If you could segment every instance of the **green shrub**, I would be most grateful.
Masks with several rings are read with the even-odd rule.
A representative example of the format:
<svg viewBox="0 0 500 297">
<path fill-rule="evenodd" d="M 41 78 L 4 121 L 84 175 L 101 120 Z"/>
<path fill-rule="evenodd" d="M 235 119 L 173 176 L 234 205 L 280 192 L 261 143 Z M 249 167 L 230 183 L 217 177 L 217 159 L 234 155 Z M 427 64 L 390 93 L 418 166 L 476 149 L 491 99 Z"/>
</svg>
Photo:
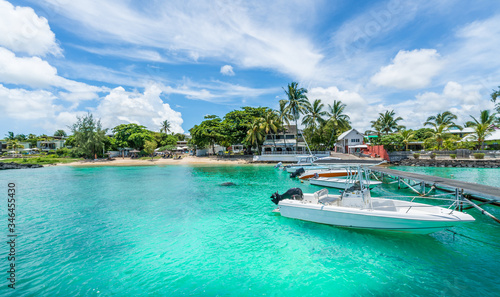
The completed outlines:
<svg viewBox="0 0 500 297">
<path fill-rule="evenodd" d="M 431 159 L 435 159 L 436 157 L 436 153 L 431 153 L 430 156 Z"/>
<path fill-rule="evenodd" d="M 475 153 L 473 154 L 475 159 L 484 159 L 485 154 L 483 153 Z"/>
<path fill-rule="evenodd" d="M 419 159 L 420 155 L 420 153 L 414 153 L 413 155 L 414 159 Z"/>
<path fill-rule="evenodd" d="M 456 159 L 456 154 L 450 154 L 451 159 Z"/>
</svg>

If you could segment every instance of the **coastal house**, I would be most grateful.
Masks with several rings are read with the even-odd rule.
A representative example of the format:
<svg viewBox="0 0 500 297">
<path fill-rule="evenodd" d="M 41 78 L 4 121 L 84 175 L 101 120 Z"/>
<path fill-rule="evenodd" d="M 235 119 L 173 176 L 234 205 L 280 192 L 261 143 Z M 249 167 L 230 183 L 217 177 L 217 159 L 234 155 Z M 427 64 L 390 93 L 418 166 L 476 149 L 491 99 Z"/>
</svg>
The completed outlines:
<svg viewBox="0 0 500 297">
<path fill-rule="evenodd" d="M 297 128 L 296 125 L 289 125 L 285 127 L 285 131 L 280 131 L 277 133 L 268 133 L 262 146 L 262 155 L 279 154 L 303 154 L 307 153 L 307 148 L 304 140 L 302 136 L 302 131 L 298 129 L 298 138 L 296 139 Z"/>
<path fill-rule="evenodd" d="M 48 152 L 57 150 L 64 147 L 65 140 L 63 139 L 52 139 L 54 140 L 37 141 L 37 148 L 41 150 L 42 151 Z"/>
<path fill-rule="evenodd" d="M 363 143 L 364 135 L 355 129 L 351 129 L 343 133 L 339 136 L 335 145 L 335 152 L 346 153 L 353 153 L 357 151 L 360 151 L 367 148 L 367 145 Z"/>
</svg>

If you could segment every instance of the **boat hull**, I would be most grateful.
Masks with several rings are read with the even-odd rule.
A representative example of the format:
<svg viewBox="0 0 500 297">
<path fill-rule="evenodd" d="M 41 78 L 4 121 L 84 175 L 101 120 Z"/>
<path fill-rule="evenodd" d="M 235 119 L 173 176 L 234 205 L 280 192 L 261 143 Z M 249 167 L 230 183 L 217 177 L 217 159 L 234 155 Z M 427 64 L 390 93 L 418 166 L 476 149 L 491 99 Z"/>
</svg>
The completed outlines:
<svg viewBox="0 0 500 297">
<path fill-rule="evenodd" d="M 293 165 L 295 166 L 286 167 L 286 171 L 289 173 L 293 173 L 297 171 L 298 169 L 302 168 L 305 170 L 325 170 L 329 168 L 324 166 L 310 165 Z"/>
<path fill-rule="evenodd" d="M 328 171 L 320 172 L 322 171 L 317 172 L 313 172 L 309 173 L 307 172 L 300 176 L 299 178 L 303 180 L 307 180 L 308 179 L 313 178 L 317 175 L 319 177 L 343 177 L 353 174 L 346 171 L 338 170 L 340 171 Z"/>
<path fill-rule="evenodd" d="M 344 189 L 353 185 L 354 185 L 354 181 L 352 180 L 332 178 L 323 178 L 319 177 L 321 178 L 313 178 L 309 179 L 310 184 L 318 186 L 320 186 L 339 189 Z M 367 185 L 365 182 L 363 186 L 368 187 L 372 189 L 382 183 L 377 181 L 372 181 Z"/>
<path fill-rule="evenodd" d="M 400 211 L 386 211 L 370 209 L 362 209 L 320 205 L 322 204 L 303 203 L 299 201 L 283 200 L 278 204 L 280 214 L 285 217 L 307 221 L 331 225 L 355 228 L 394 231 L 409 233 L 414 233 L 427 234 L 456 226 L 465 222 L 470 222 L 475 221 L 473 217 L 467 214 L 459 212 L 445 213 L 415 213 L 413 210 L 411 214 Z"/>
</svg>

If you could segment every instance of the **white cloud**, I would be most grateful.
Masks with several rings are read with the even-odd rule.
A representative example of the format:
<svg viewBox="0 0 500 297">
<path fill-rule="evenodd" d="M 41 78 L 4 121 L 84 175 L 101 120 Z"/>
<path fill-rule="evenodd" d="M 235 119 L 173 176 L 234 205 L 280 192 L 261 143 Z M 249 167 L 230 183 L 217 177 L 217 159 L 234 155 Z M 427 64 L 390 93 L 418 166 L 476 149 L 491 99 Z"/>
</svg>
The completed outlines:
<svg viewBox="0 0 500 297">
<path fill-rule="evenodd" d="M 221 67 L 220 72 L 221 74 L 229 76 L 234 76 L 235 74 L 233 70 L 233 67 L 230 65 L 225 65 Z"/>
<path fill-rule="evenodd" d="M 391 87 L 401 89 L 415 89 L 427 87 L 430 83 L 432 78 L 438 74 L 443 67 L 443 62 L 435 49 L 422 49 L 418 50 L 408 51 L 400 50 L 393 60 L 392 64 L 381 68 L 380 71 L 371 78 L 371 82 L 379 86 Z"/>
<path fill-rule="evenodd" d="M 4 48 L 0 47 L 0 83 L 3 83 L 28 86 L 34 88 L 43 88 L 56 87 L 64 89 L 70 92 L 62 93 L 62 98 L 69 101 L 77 102 L 81 100 L 89 100 L 98 98 L 97 92 L 101 92 L 106 90 L 106 88 L 92 86 L 79 82 L 67 79 L 57 75 L 57 69 L 38 57 L 18 57 L 12 52 Z"/>
<path fill-rule="evenodd" d="M 22 52 L 31 55 L 36 55 L 43 56 L 47 54 L 60 55 L 62 51 L 56 42 L 55 35 L 50 28 L 47 19 L 38 16 L 31 7 L 15 7 L 7 1 L 0 0 L 0 45 L 9 49 L 15 52 Z"/>
<path fill-rule="evenodd" d="M 427 92 L 418 95 L 413 99 L 407 100 L 397 104 L 387 105 L 388 109 L 394 109 L 398 115 L 403 117 L 405 125 L 410 128 L 421 128 L 423 124 L 429 116 L 436 115 L 448 110 L 456 114 L 458 118 L 457 123 L 462 124 L 469 120 L 471 115 L 478 115 L 480 110 L 489 109 L 493 107 L 492 103 L 480 93 L 481 85 L 462 85 L 456 82 L 448 82 L 441 93 L 431 92 Z"/>
<path fill-rule="evenodd" d="M 167 60 L 196 62 L 203 59 L 222 59 L 245 68 L 256 67 L 276 70 L 282 73 L 293 75 L 299 79 L 316 77 L 323 78 L 321 71 L 323 56 L 310 39 L 306 25 L 297 18 L 289 18 L 297 11 L 301 11 L 301 17 L 315 17 L 315 7 L 308 2 L 295 1 L 292 6 L 289 1 L 265 2 L 240 2 L 224 1 L 214 2 L 170 1 L 166 3 L 161 1 L 146 8 L 137 9 L 133 2 L 125 1 L 72 1 L 61 4 L 59 0 L 48 0 L 44 5 L 56 8 L 60 14 L 75 22 L 68 29 L 85 38 L 105 42 L 109 44 L 127 44 L 132 46 L 163 50 Z"/>
<path fill-rule="evenodd" d="M 0 84 L 0 108 L 2 116 L 11 118 L 27 120 L 31 120 L 50 119 L 57 111 L 61 110 L 61 107 L 54 104 L 54 100 L 58 98 L 50 92 L 42 90 L 34 91 L 30 91 L 22 89 L 9 89 Z"/>
<path fill-rule="evenodd" d="M 159 85 L 151 85 L 145 88 L 144 93 L 132 92 L 126 92 L 123 87 L 118 87 L 112 90 L 108 95 L 104 97 L 95 110 L 97 116 L 101 118 L 102 122 L 105 127 L 113 127 L 120 124 L 136 123 L 146 126 L 149 130 L 159 131 L 162 121 L 167 120 L 171 123 L 171 131 L 180 133 L 184 132 L 181 126 L 183 122 L 181 113 L 173 110 L 168 103 L 164 103 L 160 97 L 162 91 Z"/>
</svg>

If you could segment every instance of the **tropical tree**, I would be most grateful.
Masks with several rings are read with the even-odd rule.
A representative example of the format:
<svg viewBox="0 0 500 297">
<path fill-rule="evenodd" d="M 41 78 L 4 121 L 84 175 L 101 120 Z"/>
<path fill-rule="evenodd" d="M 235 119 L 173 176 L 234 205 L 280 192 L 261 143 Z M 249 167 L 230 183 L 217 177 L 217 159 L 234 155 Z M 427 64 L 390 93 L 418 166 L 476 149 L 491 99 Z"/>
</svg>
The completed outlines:
<svg viewBox="0 0 500 297">
<path fill-rule="evenodd" d="M 461 130 L 462 128 L 461 126 L 456 124 L 453 120 L 457 120 L 457 116 L 449 111 L 444 111 L 446 112 L 440 113 L 436 116 L 432 116 L 428 117 L 424 125 L 425 126 L 429 125 L 435 128 L 441 125 L 445 125 L 448 129 L 451 128 L 457 128 Z"/>
<path fill-rule="evenodd" d="M 388 110 L 384 113 L 379 113 L 379 117 L 376 122 L 376 125 L 379 125 L 380 131 L 385 133 L 387 135 L 392 132 L 396 130 L 400 130 L 404 128 L 404 126 L 398 125 L 398 121 L 404 120 L 400 117 L 395 118 L 395 114 L 394 110 L 388 111 Z"/>
<path fill-rule="evenodd" d="M 157 147 L 157 143 L 154 141 L 145 141 L 144 150 L 147 154 L 151 156 L 152 160 L 154 159 L 154 154 L 155 150 Z"/>
<path fill-rule="evenodd" d="M 212 151 L 215 155 L 215 143 L 221 144 L 226 141 L 226 136 L 223 132 L 222 125 L 223 127 L 222 120 L 218 116 L 214 115 L 208 115 L 204 117 L 204 121 L 190 129 L 190 132 L 192 136 L 192 143 L 198 147 L 201 148 L 205 147 L 210 144 L 212 147 Z"/>
<path fill-rule="evenodd" d="M 15 137 L 15 139 L 21 142 L 23 142 L 27 140 L 28 139 L 26 135 L 24 134 L 17 134 Z"/>
<path fill-rule="evenodd" d="M 169 132 L 170 132 L 171 126 L 171 125 L 168 120 L 164 120 L 161 125 L 160 133 L 161 132 L 162 132 L 166 134 Z"/>
<path fill-rule="evenodd" d="M 6 138 L 4 139 L 9 140 L 14 140 L 15 138 L 14 132 L 9 131 L 6 135 L 5 133 Z"/>
<path fill-rule="evenodd" d="M 87 115 L 81 117 L 77 117 L 77 122 L 70 127 L 74 137 L 75 146 L 80 153 L 87 158 L 97 158 L 97 152 L 100 152 L 104 147 L 104 141 L 106 137 L 106 133 L 107 129 L 103 129 L 100 120 L 101 119 L 95 120 L 92 114 L 88 113 Z"/>
<path fill-rule="evenodd" d="M 249 126 L 249 128 L 247 132 L 247 136 L 244 141 L 251 145 L 251 147 L 255 145 L 257 146 L 257 150 L 259 153 L 259 144 L 263 142 L 263 139 L 265 135 L 263 130 L 262 127 L 261 121 L 258 119 L 254 119 L 252 123 Z"/>
<path fill-rule="evenodd" d="M 288 113 L 292 115 L 296 125 L 296 140 L 298 140 L 298 120 L 300 117 L 300 115 L 307 111 L 307 107 L 310 103 L 306 95 L 307 89 L 303 88 L 299 88 L 297 82 L 293 82 L 287 85 L 289 86 L 284 90 L 287 96 L 287 104 L 286 109 Z M 298 149 L 298 141 L 296 141 L 296 152 Z"/>
<path fill-rule="evenodd" d="M 276 148 L 276 144 L 274 136 L 275 134 L 278 130 L 279 125 L 277 121 L 277 118 L 275 113 L 271 111 L 268 111 L 265 116 L 261 119 L 261 129 L 265 132 L 263 133 L 268 134 L 271 132 L 273 136 L 273 143 Z"/>
<path fill-rule="evenodd" d="M 398 133 L 402 136 L 402 141 L 405 146 L 405 150 L 408 150 L 408 146 L 410 142 L 415 140 L 415 134 L 413 130 L 402 130 Z"/>
<path fill-rule="evenodd" d="M 499 86 L 497 91 L 493 90 L 493 93 L 491 95 L 491 101 L 495 103 L 498 97 L 500 97 L 500 86 Z M 497 112 L 500 113 L 500 102 L 498 102 L 497 104 L 496 102 L 496 107 L 495 107 Z M 499 121 L 500 123 L 500 120 Z"/>
<path fill-rule="evenodd" d="M 314 132 L 315 129 L 317 124 L 320 124 L 325 121 L 323 117 L 327 116 L 327 112 L 323 110 L 324 105 L 325 104 L 321 103 L 321 99 L 316 99 L 311 106 L 311 104 L 310 104 L 306 106 L 306 110 L 307 114 L 304 117 L 302 123 L 304 125 L 307 127 L 311 127 Z"/>
<path fill-rule="evenodd" d="M 438 150 L 441 149 L 444 140 L 448 139 L 451 135 L 448 131 L 448 126 L 444 124 L 440 124 L 442 125 L 437 126 L 427 134 L 427 138 L 429 145 L 431 140 L 436 142 Z"/>
<path fill-rule="evenodd" d="M 490 114 L 489 110 L 482 110 L 479 119 L 477 119 L 471 115 L 470 117 L 474 120 L 466 122 L 466 127 L 472 127 L 474 130 L 473 136 L 474 140 L 479 142 L 480 146 L 480 149 L 482 149 L 484 145 L 485 138 L 490 135 L 494 131 L 493 124 L 496 120 L 496 113 Z"/>
<path fill-rule="evenodd" d="M 328 121 L 332 126 L 332 131 L 330 139 L 328 143 L 327 147 L 330 147 L 331 142 L 333 138 L 339 130 L 344 130 L 350 128 L 350 117 L 344 113 L 346 105 L 340 101 L 334 100 L 333 105 L 328 105 L 328 112 L 327 110 Z"/>
<path fill-rule="evenodd" d="M 9 140 L 7 143 L 7 149 L 12 149 L 16 151 L 17 152 L 19 148 L 24 148 L 24 146 L 20 144 L 20 142 L 16 139 L 12 139 L 14 140 Z"/>
<path fill-rule="evenodd" d="M 287 128 L 290 124 L 290 121 L 293 120 L 293 116 L 289 113 L 286 107 L 287 105 L 287 100 L 280 100 L 279 103 L 279 110 L 275 111 L 278 117 L 278 121 L 279 121 L 283 135 L 284 145 L 286 149 L 285 129 L 286 131 L 285 124 L 286 124 Z"/>
<path fill-rule="evenodd" d="M 54 136 L 62 137 L 66 137 L 67 135 L 65 131 L 61 129 L 62 130 L 56 130 L 58 131 L 54 132 Z"/>
<path fill-rule="evenodd" d="M 133 123 L 130 124 L 121 124 L 113 128 L 114 136 L 113 145 L 119 148 L 131 147 L 142 151 L 146 140 L 153 141 L 153 132 L 146 129 L 147 127 Z"/>
</svg>

